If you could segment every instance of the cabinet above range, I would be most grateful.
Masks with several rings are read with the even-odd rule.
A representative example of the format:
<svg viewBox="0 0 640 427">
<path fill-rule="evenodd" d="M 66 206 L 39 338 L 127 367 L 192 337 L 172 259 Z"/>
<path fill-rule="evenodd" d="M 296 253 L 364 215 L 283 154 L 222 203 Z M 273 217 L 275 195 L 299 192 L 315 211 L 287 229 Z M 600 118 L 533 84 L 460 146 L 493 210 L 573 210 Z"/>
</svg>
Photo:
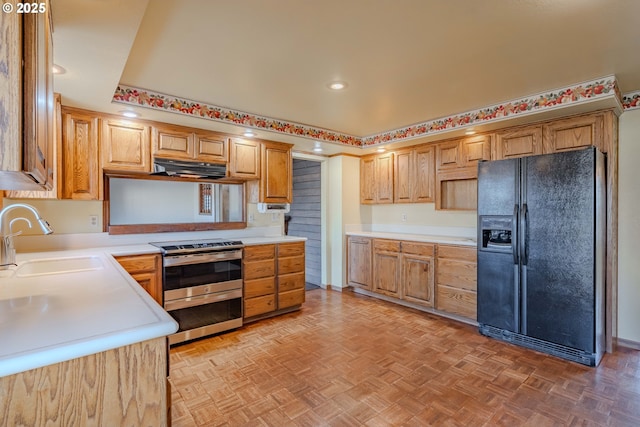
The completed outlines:
<svg viewBox="0 0 640 427">
<path fill-rule="evenodd" d="M 63 198 L 83 200 L 102 200 L 104 196 L 104 174 L 115 173 L 140 177 L 153 172 L 154 159 L 199 162 L 224 166 L 226 173 L 220 182 L 237 183 L 256 181 L 255 202 L 291 203 L 292 195 L 292 153 L 290 144 L 253 139 L 244 139 L 218 132 L 142 120 L 125 120 L 116 116 L 73 108 L 63 107 L 62 116 L 62 137 Z"/>
</svg>

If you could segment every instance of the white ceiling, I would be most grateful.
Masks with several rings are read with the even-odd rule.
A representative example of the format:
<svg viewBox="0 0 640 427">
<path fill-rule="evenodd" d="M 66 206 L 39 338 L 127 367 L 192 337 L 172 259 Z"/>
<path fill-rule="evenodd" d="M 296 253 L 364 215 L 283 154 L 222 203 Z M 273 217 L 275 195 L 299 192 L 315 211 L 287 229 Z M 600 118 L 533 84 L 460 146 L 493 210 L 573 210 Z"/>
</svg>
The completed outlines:
<svg viewBox="0 0 640 427">
<path fill-rule="evenodd" d="M 54 77 L 55 90 L 63 95 L 63 104 L 114 113 L 124 108 L 110 102 L 118 83 L 234 109 L 362 137 L 614 74 L 623 93 L 640 90 L 640 1 L 634 0 L 319 0 L 53 0 L 54 36 L 54 62 L 68 69 L 66 74 Z M 142 108 L 143 118 L 237 133 L 242 129 L 225 124 Z M 314 142 L 262 131 L 259 137 L 293 142 L 302 150 L 309 150 Z M 332 80 L 346 80 L 348 87 L 344 92 L 332 92 L 325 86 Z M 325 153 L 363 151 L 325 143 Z"/>
</svg>

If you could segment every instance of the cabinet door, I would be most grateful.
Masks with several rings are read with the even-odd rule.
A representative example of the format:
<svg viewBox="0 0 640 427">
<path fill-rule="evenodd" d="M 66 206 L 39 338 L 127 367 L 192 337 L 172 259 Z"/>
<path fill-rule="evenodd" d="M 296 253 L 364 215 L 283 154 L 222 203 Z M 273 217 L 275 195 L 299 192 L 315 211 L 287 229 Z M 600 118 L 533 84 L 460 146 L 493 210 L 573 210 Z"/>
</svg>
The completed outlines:
<svg viewBox="0 0 640 427">
<path fill-rule="evenodd" d="M 461 141 L 461 167 L 476 167 L 479 160 L 490 160 L 491 144 L 491 135 L 479 135 L 467 138 L 466 138 Z"/>
<path fill-rule="evenodd" d="M 399 287 L 400 273 L 401 267 L 400 242 L 384 240 L 374 239 L 373 248 L 373 266 L 374 270 L 373 279 L 373 291 L 396 298 L 400 298 Z"/>
<path fill-rule="evenodd" d="M 291 203 L 292 199 L 292 164 L 291 145 L 281 143 L 263 142 L 261 152 L 261 194 L 260 201 L 266 203 Z"/>
<path fill-rule="evenodd" d="M 403 286 L 402 293 L 402 298 L 407 301 L 413 302 L 425 306 L 430 307 L 434 306 L 434 258 L 410 254 L 403 254 L 402 259 L 402 282 Z"/>
<path fill-rule="evenodd" d="M 362 158 L 360 159 L 360 204 L 374 204 L 376 199 L 375 194 L 375 157 L 371 156 Z"/>
<path fill-rule="evenodd" d="M 149 294 L 158 304 L 163 305 L 162 276 L 162 262 L 160 254 L 144 254 L 142 255 L 120 256 L 115 258 L 122 266 Z"/>
<path fill-rule="evenodd" d="M 476 248 L 446 245 L 438 245 L 438 249 L 436 273 L 436 309 L 476 320 L 477 314 L 477 260 Z"/>
<path fill-rule="evenodd" d="M 544 153 L 553 153 L 585 148 L 591 146 L 595 146 L 602 150 L 603 132 L 603 115 L 590 115 L 555 121 L 549 124 L 544 125 L 543 129 L 544 145 Z"/>
<path fill-rule="evenodd" d="M 229 176 L 232 177 L 248 179 L 260 179 L 260 143 L 256 141 L 240 139 L 241 138 L 231 138 L 229 141 Z"/>
<path fill-rule="evenodd" d="M 23 15 L 23 109 L 23 168 L 38 184 L 46 184 L 49 189 L 53 183 L 48 182 L 51 158 L 47 158 L 50 153 L 49 146 L 54 107 L 53 92 L 53 78 L 52 74 L 53 58 L 50 16 L 50 6 L 47 1 L 44 13 Z"/>
<path fill-rule="evenodd" d="M 382 204 L 393 203 L 393 190 L 394 174 L 393 153 L 387 153 L 375 157 L 375 177 L 376 199 L 376 203 Z"/>
<path fill-rule="evenodd" d="M 228 158 L 228 142 L 226 136 L 213 132 L 209 133 L 195 133 L 194 138 L 195 152 L 195 156 L 197 160 L 205 162 L 227 162 Z"/>
<path fill-rule="evenodd" d="M 194 134 L 188 131 L 167 126 L 161 128 L 153 127 L 153 156 L 156 156 L 175 159 L 193 159 L 195 155 L 194 150 Z"/>
<path fill-rule="evenodd" d="M 413 188 L 412 201 L 417 203 L 424 202 L 433 202 L 435 199 L 435 171 L 434 167 L 435 151 L 433 146 L 423 146 L 415 149 L 414 154 L 414 171 L 410 179 L 413 179 Z"/>
<path fill-rule="evenodd" d="M 347 239 L 347 279 L 348 285 L 370 290 L 372 286 L 371 279 L 372 269 L 371 271 L 372 255 L 372 250 L 371 239 L 363 237 L 349 236 Z"/>
<path fill-rule="evenodd" d="M 542 134 L 542 126 L 538 125 L 534 125 L 512 130 L 504 131 L 496 133 L 494 147 L 493 160 L 497 160 L 527 156 L 541 154 L 543 153 Z"/>
<path fill-rule="evenodd" d="M 459 168 L 462 162 L 460 140 L 452 141 L 436 144 L 436 167 L 437 171 Z"/>
<path fill-rule="evenodd" d="M 102 168 L 108 170 L 120 170 L 146 172 L 151 172 L 150 149 L 150 130 L 148 126 L 128 121 L 111 119 L 102 119 L 102 131 L 100 147 L 102 164 Z"/>
<path fill-rule="evenodd" d="M 63 178 L 62 185 L 62 197 L 66 199 L 87 200 L 97 200 L 101 198 L 99 161 L 98 154 L 98 118 L 88 114 L 72 112 L 64 112 L 63 117 L 63 136 L 62 159 Z"/>
<path fill-rule="evenodd" d="M 395 156 L 394 191 L 394 203 L 410 203 L 414 201 L 414 185 L 418 183 L 418 180 L 414 173 L 415 169 L 415 154 L 414 150 L 407 150 L 405 151 L 397 152 Z"/>
</svg>

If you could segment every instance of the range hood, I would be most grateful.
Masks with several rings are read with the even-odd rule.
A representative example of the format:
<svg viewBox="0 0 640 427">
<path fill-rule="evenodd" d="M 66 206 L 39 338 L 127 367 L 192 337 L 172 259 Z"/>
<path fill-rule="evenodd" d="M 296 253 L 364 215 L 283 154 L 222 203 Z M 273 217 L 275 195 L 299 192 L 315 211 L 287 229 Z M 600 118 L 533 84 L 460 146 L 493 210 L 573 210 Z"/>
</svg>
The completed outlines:
<svg viewBox="0 0 640 427">
<path fill-rule="evenodd" d="M 158 158 L 154 158 L 153 175 L 171 176 L 204 179 L 218 179 L 226 177 L 226 164 L 207 163 L 194 161 L 176 160 Z"/>
</svg>

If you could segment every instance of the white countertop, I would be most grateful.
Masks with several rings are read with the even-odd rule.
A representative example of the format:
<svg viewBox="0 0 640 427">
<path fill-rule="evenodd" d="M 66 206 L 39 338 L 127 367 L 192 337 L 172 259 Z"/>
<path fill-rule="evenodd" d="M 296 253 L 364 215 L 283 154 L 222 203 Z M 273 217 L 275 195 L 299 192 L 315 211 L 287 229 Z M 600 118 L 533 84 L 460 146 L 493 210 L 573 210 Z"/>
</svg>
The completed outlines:
<svg viewBox="0 0 640 427">
<path fill-rule="evenodd" d="M 159 253 L 158 247 L 141 243 L 83 249 L 21 253 L 17 255 L 18 267 L 0 273 L 0 377 L 9 375 L 171 334 L 177 331 L 178 325 L 117 262 L 112 256 Z M 288 236 L 269 237 L 241 237 L 242 242 L 246 245 L 270 244 L 303 241 L 307 238 Z"/>
<path fill-rule="evenodd" d="M 6 271 L 0 273 L 0 377 L 68 360 L 171 334 L 177 330 L 178 325 L 114 259 L 110 254 L 150 253 L 157 248 L 147 245 L 132 245 L 137 247 L 123 248 L 111 252 L 106 248 L 83 250 L 19 254 L 17 258 L 18 267 L 11 272 Z M 37 268 L 61 268 L 61 273 L 43 274 Z M 27 268 L 32 268 L 30 275 Z"/>
<path fill-rule="evenodd" d="M 475 247 L 477 243 L 476 239 L 464 237 L 433 235 L 414 234 L 372 231 L 347 231 L 346 235 L 367 237 L 372 238 L 380 238 L 398 240 L 415 241 L 420 242 L 444 244 L 448 244 L 466 246 L 471 246 Z"/>
</svg>

